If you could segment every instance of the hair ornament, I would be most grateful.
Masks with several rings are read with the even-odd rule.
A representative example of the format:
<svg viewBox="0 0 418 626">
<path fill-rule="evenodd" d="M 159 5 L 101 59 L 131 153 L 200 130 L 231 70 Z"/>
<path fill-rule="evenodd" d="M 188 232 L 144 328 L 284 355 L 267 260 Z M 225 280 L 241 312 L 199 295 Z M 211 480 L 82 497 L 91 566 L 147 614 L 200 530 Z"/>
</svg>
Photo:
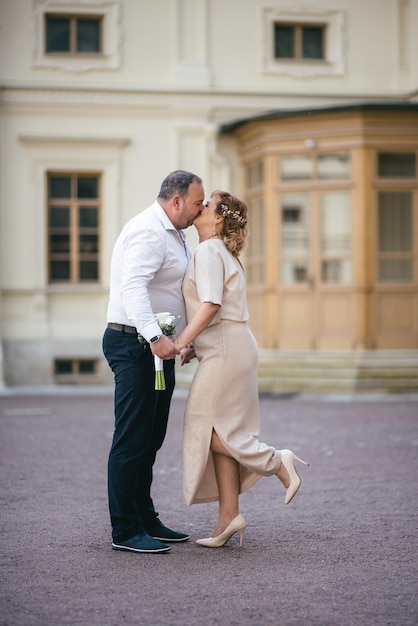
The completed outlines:
<svg viewBox="0 0 418 626">
<path fill-rule="evenodd" d="M 235 220 L 240 224 L 245 225 L 247 222 L 246 218 L 243 217 L 237 210 L 235 211 L 230 210 L 229 206 L 224 203 L 221 203 L 220 206 L 221 207 L 220 211 L 223 216 L 228 217 Z"/>
</svg>

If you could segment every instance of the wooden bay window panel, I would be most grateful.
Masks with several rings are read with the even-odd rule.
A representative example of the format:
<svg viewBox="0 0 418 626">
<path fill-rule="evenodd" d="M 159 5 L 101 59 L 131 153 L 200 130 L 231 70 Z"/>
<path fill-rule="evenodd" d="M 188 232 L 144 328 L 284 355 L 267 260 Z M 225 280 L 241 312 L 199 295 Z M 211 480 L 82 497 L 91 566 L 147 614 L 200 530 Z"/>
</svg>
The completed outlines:
<svg viewBox="0 0 418 626">
<path fill-rule="evenodd" d="M 412 192 L 379 192 L 378 198 L 378 281 L 404 281 L 409 282 L 413 281 L 413 229 Z"/>
<path fill-rule="evenodd" d="M 351 217 L 350 196 L 349 192 L 329 192 L 321 194 L 321 278 L 323 282 L 328 283 L 350 284 L 352 279 L 351 242 Z"/>
<path fill-rule="evenodd" d="M 248 202 L 250 235 L 248 239 L 248 246 L 247 250 L 246 263 L 249 285 L 262 285 L 265 280 L 265 257 L 264 248 L 265 244 L 264 237 L 264 203 L 262 198 L 258 198 Z"/>
<path fill-rule="evenodd" d="M 342 154 L 338 155 L 330 154 L 319 154 L 317 163 L 318 179 L 332 179 L 341 180 L 350 178 L 350 159 L 348 154 Z"/>
<path fill-rule="evenodd" d="M 309 231 L 310 227 L 309 198 L 308 194 L 286 194 L 282 196 L 281 213 L 281 279 L 283 284 L 294 284 L 308 281 L 310 246 Z"/>
<path fill-rule="evenodd" d="M 390 153 L 380 152 L 378 155 L 378 176 L 382 178 L 413 178 L 417 176 L 416 159 L 416 152 L 402 153 Z"/>
<path fill-rule="evenodd" d="M 283 157 L 281 160 L 281 176 L 282 180 L 292 181 L 293 180 L 308 180 L 314 178 L 314 162 L 312 157 L 303 155 L 299 156 L 295 156 L 291 156 Z"/>
</svg>

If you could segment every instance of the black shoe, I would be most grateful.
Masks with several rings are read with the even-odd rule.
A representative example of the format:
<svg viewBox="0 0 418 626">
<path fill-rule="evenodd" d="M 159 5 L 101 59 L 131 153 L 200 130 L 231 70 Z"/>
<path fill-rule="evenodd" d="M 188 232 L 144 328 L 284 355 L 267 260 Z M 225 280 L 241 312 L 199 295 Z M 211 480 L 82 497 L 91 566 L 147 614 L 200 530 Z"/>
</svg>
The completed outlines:
<svg viewBox="0 0 418 626">
<path fill-rule="evenodd" d="M 112 550 L 119 550 L 146 553 L 161 553 L 170 551 L 170 547 L 153 538 L 144 532 L 124 541 L 112 542 Z"/>
<path fill-rule="evenodd" d="M 146 526 L 146 531 L 153 539 L 160 540 L 168 542 L 184 542 L 189 539 L 189 535 L 172 530 L 166 527 L 165 527 L 158 519 L 154 521 L 152 526 Z"/>
</svg>

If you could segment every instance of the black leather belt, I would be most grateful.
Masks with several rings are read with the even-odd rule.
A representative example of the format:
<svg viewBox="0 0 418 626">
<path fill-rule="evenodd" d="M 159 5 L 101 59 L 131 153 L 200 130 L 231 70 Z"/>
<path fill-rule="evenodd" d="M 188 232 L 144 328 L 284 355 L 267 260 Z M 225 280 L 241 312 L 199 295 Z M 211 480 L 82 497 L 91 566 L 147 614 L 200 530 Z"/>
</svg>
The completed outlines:
<svg viewBox="0 0 418 626">
<path fill-rule="evenodd" d="M 107 326 L 110 329 L 125 333 L 134 334 L 138 334 L 136 328 L 131 326 L 115 323 L 108 323 Z"/>
</svg>

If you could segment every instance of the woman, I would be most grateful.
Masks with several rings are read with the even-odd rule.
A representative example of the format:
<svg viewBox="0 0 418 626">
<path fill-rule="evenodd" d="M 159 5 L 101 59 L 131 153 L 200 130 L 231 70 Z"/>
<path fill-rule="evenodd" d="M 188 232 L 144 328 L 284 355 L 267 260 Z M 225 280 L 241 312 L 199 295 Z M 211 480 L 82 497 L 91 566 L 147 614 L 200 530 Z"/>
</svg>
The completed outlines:
<svg viewBox="0 0 418 626">
<path fill-rule="evenodd" d="M 247 236 L 247 207 L 242 201 L 224 191 L 215 191 L 194 222 L 199 235 L 199 242 L 183 281 L 183 291 L 189 323 L 174 342 L 181 351 L 181 364 L 188 362 L 195 354 L 199 362 L 189 393 L 185 413 L 184 436 L 184 495 L 187 504 L 215 501 L 219 501 L 218 519 L 211 536 L 196 542 L 207 547 L 222 547 L 234 533 L 239 533 L 241 546 L 246 525 L 244 517 L 239 513 L 239 494 L 250 487 L 263 476 L 276 475 L 286 488 L 285 504 L 289 503 L 299 488 L 301 481 L 292 463 L 296 459 L 306 464 L 289 450 L 278 450 L 258 441 L 259 423 L 259 407 L 256 368 L 258 351 L 256 342 L 247 324 L 248 316 L 244 271 L 238 258 Z"/>
</svg>

